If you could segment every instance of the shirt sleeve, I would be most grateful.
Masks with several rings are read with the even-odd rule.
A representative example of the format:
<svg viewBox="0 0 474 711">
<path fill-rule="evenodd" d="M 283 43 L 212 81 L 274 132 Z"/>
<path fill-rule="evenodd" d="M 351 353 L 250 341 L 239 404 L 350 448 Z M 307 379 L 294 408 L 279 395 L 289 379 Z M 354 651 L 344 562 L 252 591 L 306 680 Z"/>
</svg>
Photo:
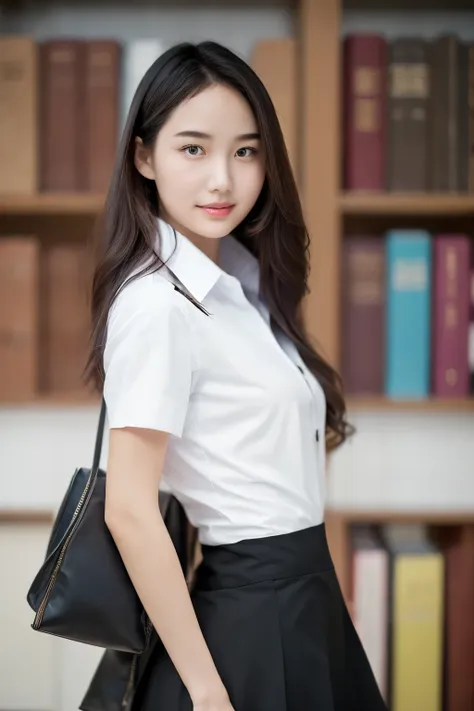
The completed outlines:
<svg viewBox="0 0 474 711">
<path fill-rule="evenodd" d="M 150 274 L 127 285 L 117 298 L 110 312 L 104 356 L 104 367 L 105 373 L 104 392 L 109 428 L 137 427 L 166 431 L 178 437 L 182 436 L 191 390 L 193 366 L 192 341 L 187 317 L 179 296 L 170 284 Z"/>
</svg>

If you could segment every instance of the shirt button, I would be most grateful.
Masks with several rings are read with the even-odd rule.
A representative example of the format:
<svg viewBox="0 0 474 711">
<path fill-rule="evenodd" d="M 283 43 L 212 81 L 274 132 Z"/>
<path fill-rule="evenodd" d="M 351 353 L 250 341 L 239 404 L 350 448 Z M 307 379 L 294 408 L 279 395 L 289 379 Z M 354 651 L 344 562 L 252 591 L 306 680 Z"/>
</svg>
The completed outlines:
<svg viewBox="0 0 474 711">
<path fill-rule="evenodd" d="M 319 442 L 319 429 L 317 429 L 315 433 L 315 436 L 316 442 Z"/>
</svg>

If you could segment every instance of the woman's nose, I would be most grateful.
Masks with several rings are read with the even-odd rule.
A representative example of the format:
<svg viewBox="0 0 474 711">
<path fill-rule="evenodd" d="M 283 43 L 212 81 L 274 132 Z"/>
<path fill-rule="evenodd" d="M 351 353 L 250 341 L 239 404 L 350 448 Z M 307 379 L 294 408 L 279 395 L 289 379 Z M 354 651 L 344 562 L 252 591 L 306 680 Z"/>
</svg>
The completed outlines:
<svg viewBox="0 0 474 711">
<path fill-rule="evenodd" d="M 209 189 L 213 192 L 220 192 L 225 193 L 231 190 L 233 181 L 230 167 L 228 161 L 224 159 L 212 161 L 209 179 Z"/>
</svg>

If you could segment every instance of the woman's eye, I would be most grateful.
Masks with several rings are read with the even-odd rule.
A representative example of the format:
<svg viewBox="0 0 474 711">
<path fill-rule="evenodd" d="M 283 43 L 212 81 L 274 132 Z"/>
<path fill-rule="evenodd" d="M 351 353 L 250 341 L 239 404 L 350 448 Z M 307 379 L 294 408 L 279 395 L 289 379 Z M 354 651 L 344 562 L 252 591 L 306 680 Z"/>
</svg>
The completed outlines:
<svg viewBox="0 0 474 711">
<path fill-rule="evenodd" d="M 200 155 L 200 151 L 204 151 L 203 150 L 200 146 L 196 145 L 189 145 L 182 148 L 182 151 L 186 152 L 189 155 L 194 157 Z"/>
<path fill-rule="evenodd" d="M 255 148 L 248 147 L 244 147 L 237 150 L 236 155 L 243 158 L 248 157 L 251 155 L 256 154 L 256 151 L 257 152 Z"/>
</svg>

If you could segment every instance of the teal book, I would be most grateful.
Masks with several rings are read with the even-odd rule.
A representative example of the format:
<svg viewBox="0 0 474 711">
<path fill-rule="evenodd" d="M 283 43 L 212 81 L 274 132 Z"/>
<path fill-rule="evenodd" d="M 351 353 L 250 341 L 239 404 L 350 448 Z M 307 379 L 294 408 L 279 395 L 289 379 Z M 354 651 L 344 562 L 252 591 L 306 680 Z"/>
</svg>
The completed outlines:
<svg viewBox="0 0 474 711">
<path fill-rule="evenodd" d="M 387 396 L 396 399 L 423 399 L 429 395 L 430 384 L 431 300 L 431 271 L 432 253 L 431 234 L 422 230 L 391 230 L 386 235 L 387 281 L 386 348 L 385 392 Z"/>
</svg>

